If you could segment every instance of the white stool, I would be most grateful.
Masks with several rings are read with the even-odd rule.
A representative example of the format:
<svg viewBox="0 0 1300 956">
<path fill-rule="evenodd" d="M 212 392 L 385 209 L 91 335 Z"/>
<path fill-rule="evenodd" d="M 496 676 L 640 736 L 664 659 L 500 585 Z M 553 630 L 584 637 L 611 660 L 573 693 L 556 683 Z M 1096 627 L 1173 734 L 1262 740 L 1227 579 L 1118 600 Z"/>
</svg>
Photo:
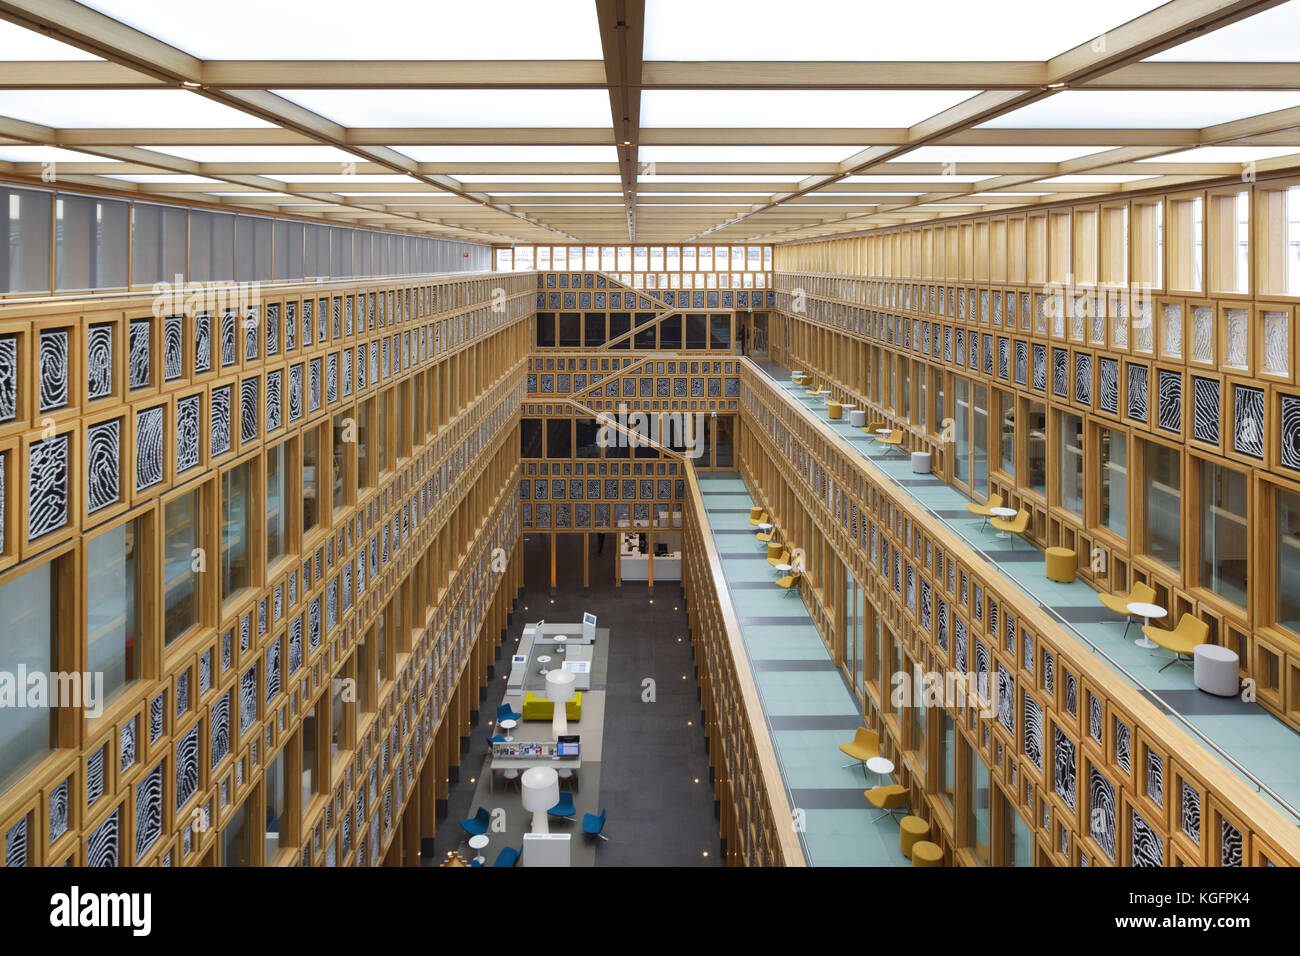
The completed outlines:
<svg viewBox="0 0 1300 956">
<path fill-rule="evenodd" d="M 1237 653 L 1225 647 L 1209 644 L 1200 644 L 1195 647 L 1193 657 L 1194 684 L 1201 690 L 1215 695 L 1227 697 L 1235 696 L 1240 688 L 1238 672 L 1239 658 Z"/>
<path fill-rule="evenodd" d="M 931 470 L 931 456 L 930 452 L 916 451 L 911 453 L 911 469 L 913 473 L 928 474 Z"/>
<path fill-rule="evenodd" d="M 866 423 L 866 411 L 863 409 L 855 409 L 849 412 L 850 424 L 857 427 L 864 427 Z"/>
</svg>

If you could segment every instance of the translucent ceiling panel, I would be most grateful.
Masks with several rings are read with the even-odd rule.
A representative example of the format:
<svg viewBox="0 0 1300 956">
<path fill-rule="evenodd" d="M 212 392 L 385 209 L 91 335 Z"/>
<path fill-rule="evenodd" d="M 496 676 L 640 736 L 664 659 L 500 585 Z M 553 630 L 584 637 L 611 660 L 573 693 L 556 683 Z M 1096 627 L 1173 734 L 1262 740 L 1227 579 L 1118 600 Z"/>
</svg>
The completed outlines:
<svg viewBox="0 0 1300 956">
<path fill-rule="evenodd" d="M 840 163 L 859 150 L 852 146 L 642 146 L 637 152 L 637 159 L 644 163 Z"/>
<path fill-rule="evenodd" d="M 919 162 L 944 163 L 948 162 L 983 163 L 1035 163 L 1062 162 L 1111 148 L 1103 146 L 926 146 L 918 148 L 890 162 L 914 163 Z"/>
<path fill-rule="evenodd" d="M 354 154 L 329 146 L 214 146 L 165 145 L 149 147 L 153 151 L 200 163 L 237 163 L 260 162 L 266 163 L 323 162 L 351 163 L 360 161 Z"/>
<path fill-rule="evenodd" d="M 1300 60 L 1300 45 L 1296 42 L 1300 34 L 1300 4 L 1293 0 L 1254 16 L 1203 35 L 1147 59 L 1161 61 L 1202 61 L 1293 62 Z"/>
<path fill-rule="evenodd" d="M 74 61 L 99 60 L 100 58 L 74 47 L 52 39 L 34 31 L 28 30 L 7 21 L 0 21 L 0 48 L 3 52 L 3 59 L 9 61 Z"/>
<path fill-rule="evenodd" d="M 397 145 L 392 148 L 419 162 L 440 163 L 465 162 L 555 162 L 618 163 L 617 149 L 613 146 L 409 146 Z"/>
<path fill-rule="evenodd" d="M 530 0 L 497 0 L 488 8 L 474 4 L 429 3 L 425 0 L 373 0 L 361 8 L 349 0 L 224 0 L 219 4 L 178 4 L 171 0 L 92 0 L 85 4 L 203 59 L 347 59 L 420 60 L 601 59 L 602 53 L 594 4 L 543 5 Z"/>
<path fill-rule="evenodd" d="M 1126 183 L 1151 178 L 1151 176 L 1111 174 L 1074 174 L 1045 178 L 1039 181 L 1042 184 L 1071 183 Z"/>
<path fill-rule="evenodd" d="M 349 174 L 337 173 L 313 173 L 311 174 L 279 174 L 269 177 L 285 183 L 316 182 L 363 184 L 380 184 L 413 183 L 417 181 L 411 177 L 402 175 Z"/>
<path fill-rule="evenodd" d="M 1101 0 L 1071 7 L 1068 17 L 1051 17 L 1049 26 L 1041 0 L 991 0 L 976 4 L 963 0 L 930 0 L 922 7 L 890 3 L 848 3 L 843 0 L 802 0 L 794 11 L 784 0 L 751 0 L 742 7 L 686 0 L 647 0 L 643 58 L 653 60 L 897 61 L 903 60 L 942 61 L 1044 60 L 1086 42 L 1158 6 L 1161 0 Z M 773 24 L 792 26 L 792 11 L 804 29 L 773 29 Z M 726 37 L 727 54 L 720 51 L 719 37 Z M 817 29 L 820 24 L 832 24 L 834 29 Z"/>
<path fill-rule="evenodd" d="M 618 175 L 595 174 L 591 175 L 569 174 L 497 173 L 499 174 L 479 174 L 457 175 L 452 178 L 464 183 L 494 182 L 499 181 L 525 183 L 566 183 L 589 182 L 593 183 L 622 182 Z"/>
<path fill-rule="evenodd" d="M 161 174 L 114 174 L 105 178 L 143 184 L 195 184 L 202 183 L 219 184 L 221 181 L 208 177 L 178 174 L 177 175 Z"/>
<path fill-rule="evenodd" d="M 796 122 L 800 127 L 898 127 L 911 126 L 972 96 L 972 91 L 918 90 L 877 91 L 843 90 L 811 91 L 805 90 L 646 90 L 641 99 L 641 127 L 780 127 Z"/>
<path fill-rule="evenodd" d="M 275 90 L 277 94 L 342 125 L 352 127 L 608 127 L 611 119 L 608 94 L 605 90 L 539 89 L 498 90 L 488 89 L 448 89 L 444 90 Z"/>
<path fill-rule="evenodd" d="M 1254 162 L 1300 153 L 1300 147 L 1294 146 L 1276 147 L 1224 146 L 1213 146 L 1181 151 L 1143 160 L 1139 162 L 1165 163 L 1174 162 L 1205 163 L 1241 163 Z"/>
<path fill-rule="evenodd" d="M 43 91 L 24 90 L 20 91 L 0 91 L 0 115 L 52 127 L 131 128 L 147 125 L 152 128 L 269 128 L 270 123 L 186 90 L 63 90 Z"/>
<path fill-rule="evenodd" d="M 1300 106 L 1300 95 L 1295 92 L 1167 90 L 1161 91 L 1062 91 L 983 124 L 979 128 L 1084 128 L 1097 127 L 1130 128 L 1201 128 L 1255 115 Z"/>
<path fill-rule="evenodd" d="M 838 182 L 845 184 L 919 183 L 969 183 L 979 181 L 990 177 L 980 174 L 955 174 L 947 176 L 924 174 L 909 175 L 889 174 L 874 175 L 870 174 L 864 174 L 846 177 Z"/>
<path fill-rule="evenodd" d="M 80 162 L 111 163 L 115 161 L 90 154 L 55 147 L 39 146 L 14 146 L 0 145 L 0 162 L 31 163 L 60 162 Z"/>
<path fill-rule="evenodd" d="M 766 174 L 723 174 L 711 175 L 689 174 L 643 174 L 638 176 L 638 182 L 647 183 L 745 183 L 754 182 L 777 183 L 795 183 L 807 177 L 803 174 Z"/>
</svg>

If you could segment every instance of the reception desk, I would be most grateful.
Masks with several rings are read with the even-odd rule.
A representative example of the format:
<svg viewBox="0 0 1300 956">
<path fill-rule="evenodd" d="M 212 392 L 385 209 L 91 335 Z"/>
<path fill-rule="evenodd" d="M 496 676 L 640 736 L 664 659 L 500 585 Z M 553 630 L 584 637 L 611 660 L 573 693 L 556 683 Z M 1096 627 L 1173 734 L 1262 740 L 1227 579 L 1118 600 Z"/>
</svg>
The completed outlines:
<svg viewBox="0 0 1300 956">
<path fill-rule="evenodd" d="M 642 549 L 641 532 L 619 532 L 620 564 L 620 576 L 623 581 L 649 581 L 651 556 Z M 680 581 L 682 572 L 681 537 L 680 532 L 655 532 L 652 538 L 647 536 L 647 551 L 651 543 L 668 545 L 668 553 L 653 556 L 654 581 Z"/>
</svg>

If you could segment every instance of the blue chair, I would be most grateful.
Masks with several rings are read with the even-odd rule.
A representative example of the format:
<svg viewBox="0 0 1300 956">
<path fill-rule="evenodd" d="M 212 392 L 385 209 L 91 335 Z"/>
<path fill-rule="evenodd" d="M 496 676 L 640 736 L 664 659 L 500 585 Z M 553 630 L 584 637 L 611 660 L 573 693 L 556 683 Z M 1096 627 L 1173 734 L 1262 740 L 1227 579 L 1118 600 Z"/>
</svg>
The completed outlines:
<svg viewBox="0 0 1300 956">
<path fill-rule="evenodd" d="M 468 836 L 474 836 L 481 835 L 486 833 L 491 821 L 490 813 L 487 808 L 480 807 L 473 818 L 461 821 L 462 828 Z"/>
<path fill-rule="evenodd" d="M 468 865 L 471 867 L 482 867 L 484 864 L 480 862 L 480 858 L 476 857 L 470 861 Z"/>
<path fill-rule="evenodd" d="M 582 820 L 582 828 L 584 833 L 605 840 L 609 840 L 603 833 L 603 829 L 605 825 L 607 816 L 607 809 L 602 808 L 599 814 L 585 813 Z"/>
<path fill-rule="evenodd" d="M 489 751 L 491 751 L 492 744 L 506 742 L 505 736 L 498 734 L 496 735 L 487 735 L 486 739 Z"/>
<path fill-rule="evenodd" d="M 504 703 L 498 707 L 497 716 L 497 722 L 499 723 L 503 720 L 513 720 L 518 721 L 522 719 L 522 714 L 514 711 L 508 703 Z"/>
<path fill-rule="evenodd" d="M 576 808 L 573 802 L 573 797 L 571 792 L 563 789 L 560 793 L 560 800 L 556 805 L 548 810 L 548 815 L 573 820 L 576 813 Z"/>
<path fill-rule="evenodd" d="M 513 847 L 507 846 L 502 849 L 498 855 L 494 863 L 494 867 L 514 867 L 521 854 L 521 852 Z"/>
</svg>

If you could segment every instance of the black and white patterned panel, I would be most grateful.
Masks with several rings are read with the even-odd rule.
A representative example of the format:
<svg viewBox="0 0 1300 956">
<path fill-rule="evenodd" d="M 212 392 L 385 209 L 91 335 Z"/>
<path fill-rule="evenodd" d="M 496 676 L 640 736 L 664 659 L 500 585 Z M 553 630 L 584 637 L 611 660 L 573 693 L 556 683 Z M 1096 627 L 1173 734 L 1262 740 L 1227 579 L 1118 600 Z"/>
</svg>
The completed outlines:
<svg viewBox="0 0 1300 956">
<path fill-rule="evenodd" d="M 94 831 L 88 839 L 85 863 L 86 867 L 116 867 L 120 865 L 119 848 L 119 815 L 122 811 L 119 806 Z"/>
<path fill-rule="evenodd" d="M 257 721 L 258 709 L 258 699 L 257 695 L 258 681 L 257 673 L 258 666 L 255 661 L 240 677 L 240 719 L 239 726 L 241 735 L 250 731 Z"/>
<path fill-rule="evenodd" d="M 1131 809 L 1130 813 L 1131 825 L 1130 862 L 1133 867 L 1163 867 L 1163 841 L 1159 834 L 1153 829 L 1136 809 Z"/>
<path fill-rule="evenodd" d="M 1067 349 L 1054 348 L 1052 357 L 1053 363 L 1053 392 L 1056 397 L 1068 399 L 1069 354 Z"/>
<path fill-rule="evenodd" d="M 1043 740 L 1041 707 L 1037 702 L 1028 692 L 1022 692 L 1023 703 L 1022 712 L 1024 753 L 1036 768 L 1042 769 L 1042 746 Z"/>
<path fill-rule="evenodd" d="M 259 425 L 260 413 L 259 409 L 260 383 L 258 378 L 254 377 L 246 379 L 241 382 L 241 399 L 240 432 L 241 443 L 247 443 L 256 440 L 259 434 Z"/>
<path fill-rule="evenodd" d="M 128 387 L 133 390 L 149 386 L 151 382 L 151 324 L 149 320 L 134 320 L 129 325 L 129 343 Z"/>
<path fill-rule="evenodd" d="M 28 537 L 33 540 L 67 525 L 69 521 L 69 434 L 63 434 L 32 442 L 29 449 L 28 486 Z"/>
<path fill-rule="evenodd" d="M 210 769 L 215 768 L 230 753 L 231 737 L 230 711 L 232 690 L 218 698 L 211 706 L 209 719 L 210 729 Z"/>
<path fill-rule="evenodd" d="M 176 315 L 165 317 L 163 325 L 163 373 L 164 381 L 174 381 L 181 378 L 184 373 L 183 348 L 183 316 Z"/>
<path fill-rule="evenodd" d="M 210 401 L 211 408 L 210 421 L 210 454 L 214 457 L 230 451 L 232 439 L 231 432 L 231 417 L 232 385 L 223 385 L 212 389 Z"/>
<path fill-rule="evenodd" d="M 266 305 L 266 352 L 268 356 L 279 355 L 279 303 L 274 303 Z"/>
<path fill-rule="evenodd" d="M 1033 348 L 1032 388 L 1039 391 L 1045 391 L 1047 386 L 1047 351 L 1045 345 L 1034 343 Z"/>
<path fill-rule="evenodd" d="M 267 373 L 266 418 L 266 430 L 269 434 L 280 428 L 282 421 L 282 385 L 283 371 L 279 369 Z"/>
<path fill-rule="evenodd" d="M 1181 780 L 1180 828 L 1196 845 L 1200 846 L 1201 834 L 1201 805 L 1199 791 L 1193 787 L 1185 780 Z"/>
<path fill-rule="evenodd" d="M 14 824 L 5 834 L 5 869 L 27 867 L 29 861 L 28 834 L 28 821 L 29 817 L 25 815 Z"/>
<path fill-rule="evenodd" d="M 165 693 L 159 693 L 150 701 L 149 726 L 149 739 L 151 744 L 156 743 L 163 735 L 165 728 Z"/>
<path fill-rule="evenodd" d="M 1279 461 L 1282 466 L 1294 470 L 1300 471 L 1300 396 L 1281 395 L 1280 454 Z"/>
<path fill-rule="evenodd" d="M 1157 372 L 1157 423 L 1161 429 L 1181 434 L 1182 426 L 1182 375 L 1178 372 L 1160 368 Z"/>
<path fill-rule="evenodd" d="M 178 809 L 183 807 L 199 788 L 200 725 L 196 724 L 177 741 L 176 759 L 175 804 Z"/>
<path fill-rule="evenodd" d="M 1233 449 L 1239 453 L 1259 459 L 1263 458 L 1264 444 L 1265 394 L 1262 389 L 1239 385 L 1233 385 L 1234 400 L 1233 415 Z"/>
<path fill-rule="evenodd" d="M 1103 357 L 1099 358 L 1099 386 L 1098 405 L 1101 410 L 1115 414 L 1119 413 L 1119 363 L 1117 359 Z"/>
<path fill-rule="evenodd" d="M 999 666 L 997 673 L 997 713 L 999 721 L 1014 738 L 1015 682 L 1014 675 L 1005 667 Z"/>
<path fill-rule="evenodd" d="M 49 843 L 53 845 L 69 828 L 69 808 L 70 780 L 66 779 L 50 791 L 47 804 L 48 834 Z"/>
<path fill-rule="evenodd" d="M 1147 421 L 1148 409 L 1148 367 L 1140 364 L 1130 364 L 1127 368 L 1128 373 L 1127 380 L 1128 391 L 1127 402 L 1128 418 L 1143 422 Z"/>
<path fill-rule="evenodd" d="M 1127 773 L 1131 772 L 1131 732 L 1129 726 L 1116 717 L 1114 721 L 1115 753 L 1116 764 Z"/>
<path fill-rule="evenodd" d="M 132 719 L 123 725 L 120 730 L 119 741 L 120 769 L 123 773 L 136 763 L 137 755 L 136 728 L 136 720 Z"/>
<path fill-rule="evenodd" d="M 86 333 L 86 358 L 87 400 L 93 400 L 111 396 L 113 389 L 113 339 L 114 329 L 111 323 L 90 324 Z"/>
<path fill-rule="evenodd" d="M 212 318 L 209 312 L 201 312 L 196 315 L 194 328 L 195 350 L 195 373 L 206 373 L 212 369 Z"/>
<path fill-rule="evenodd" d="M 1220 439 L 1220 383 L 1216 380 L 1193 375 L 1193 439 L 1217 445 Z"/>
<path fill-rule="evenodd" d="M 164 764 L 160 761 L 157 766 L 146 775 L 136 787 L 135 851 L 135 858 L 138 862 L 154 845 L 162 834 L 163 822 L 163 774 Z"/>
<path fill-rule="evenodd" d="M 1016 340 L 1015 345 L 1015 369 L 1014 378 L 1016 383 L 1022 386 L 1027 385 L 1028 348 L 1027 343 L 1022 340 Z"/>
<path fill-rule="evenodd" d="M 1243 856 L 1242 833 L 1225 817 L 1220 817 L 1220 867 L 1243 867 Z"/>
<path fill-rule="evenodd" d="M 1117 812 L 1115 788 L 1094 766 L 1090 766 L 1089 783 L 1089 832 L 1093 839 L 1113 862 L 1116 858 Z"/>
<path fill-rule="evenodd" d="M 266 679 L 265 698 L 268 703 L 281 691 L 281 640 L 277 638 L 268 648 L 266 652 Z"/>
<path fill-rule="evenodd" d="M 245 361 L 252 361 L 258 358 L 260 346 L 259 339 L 259 318 L 255 307 L 250 307 L 245 314 L 243 326 L 244 330 L 245 352 Z"/>
<path fill-rule="evenodd" d="M 86 490 L 87 512 L 92 514 L 120 501 L 120 443 L 121 419 L 111 419 L 87 427 Z"/>
<path fill-rule="evenodd" d="M 39 333 L 39 408 L 41 412 L 50 412 L 66 407 L 69 399 L 69 329 L 46 329 Z"/>
<path fill-rule="evenodd" d="M 12 421 L 17 415 L 17 393 L 18 363 L 17 336 L 0 336 L 0 422 Z"/>
<path fill-rule="evenodd" d="M 1146 750 L 1147 760 L 1146 793 L 1157 806 L 1163 806 L 1163 761 L 1159 754 L 1151 750 Z"/>
<path fill-rule="evenodd" d="M 142 491 L 163 481 L 164 473 L 164 406 L 157 406 L 137 412 L 135 434 L 136 482 L 136 491 Z"/>
<path fill-rule="evenodd" d="M 1071 810 L 1076 809 L 1076 745 L 1059 727 L 1054 725 L 1054 791 L 1064 800 Z"/>
<path fill-rule="evenodd" d="M 189 395 L 176 400 L 176 473 L 179 475 L 196 466 L 200 463 L 201 403 L 199 395 Z"/>
<path fill-rule="evenodd" d="M 105 774 L 106 746 L 98 749 L 87 759 L 86 780 L 86 807 L 93 807 L 102 796 L 104 792 Z"/>
<path fill-rule="evenodd" d="M 237 317 L 234 311 L 228 310 L 222 314 L 221 341 L 221 367 L 225 368 L 234 365 L 237 360 Z"/>
<path fill-rule="evenodd" d="M 1080 351 L 1075 353 L 1075 402 L 1086 406 L 1091 404 L 1092 369 L 1091 362 L 1091 353 Z"/>
</svg>

